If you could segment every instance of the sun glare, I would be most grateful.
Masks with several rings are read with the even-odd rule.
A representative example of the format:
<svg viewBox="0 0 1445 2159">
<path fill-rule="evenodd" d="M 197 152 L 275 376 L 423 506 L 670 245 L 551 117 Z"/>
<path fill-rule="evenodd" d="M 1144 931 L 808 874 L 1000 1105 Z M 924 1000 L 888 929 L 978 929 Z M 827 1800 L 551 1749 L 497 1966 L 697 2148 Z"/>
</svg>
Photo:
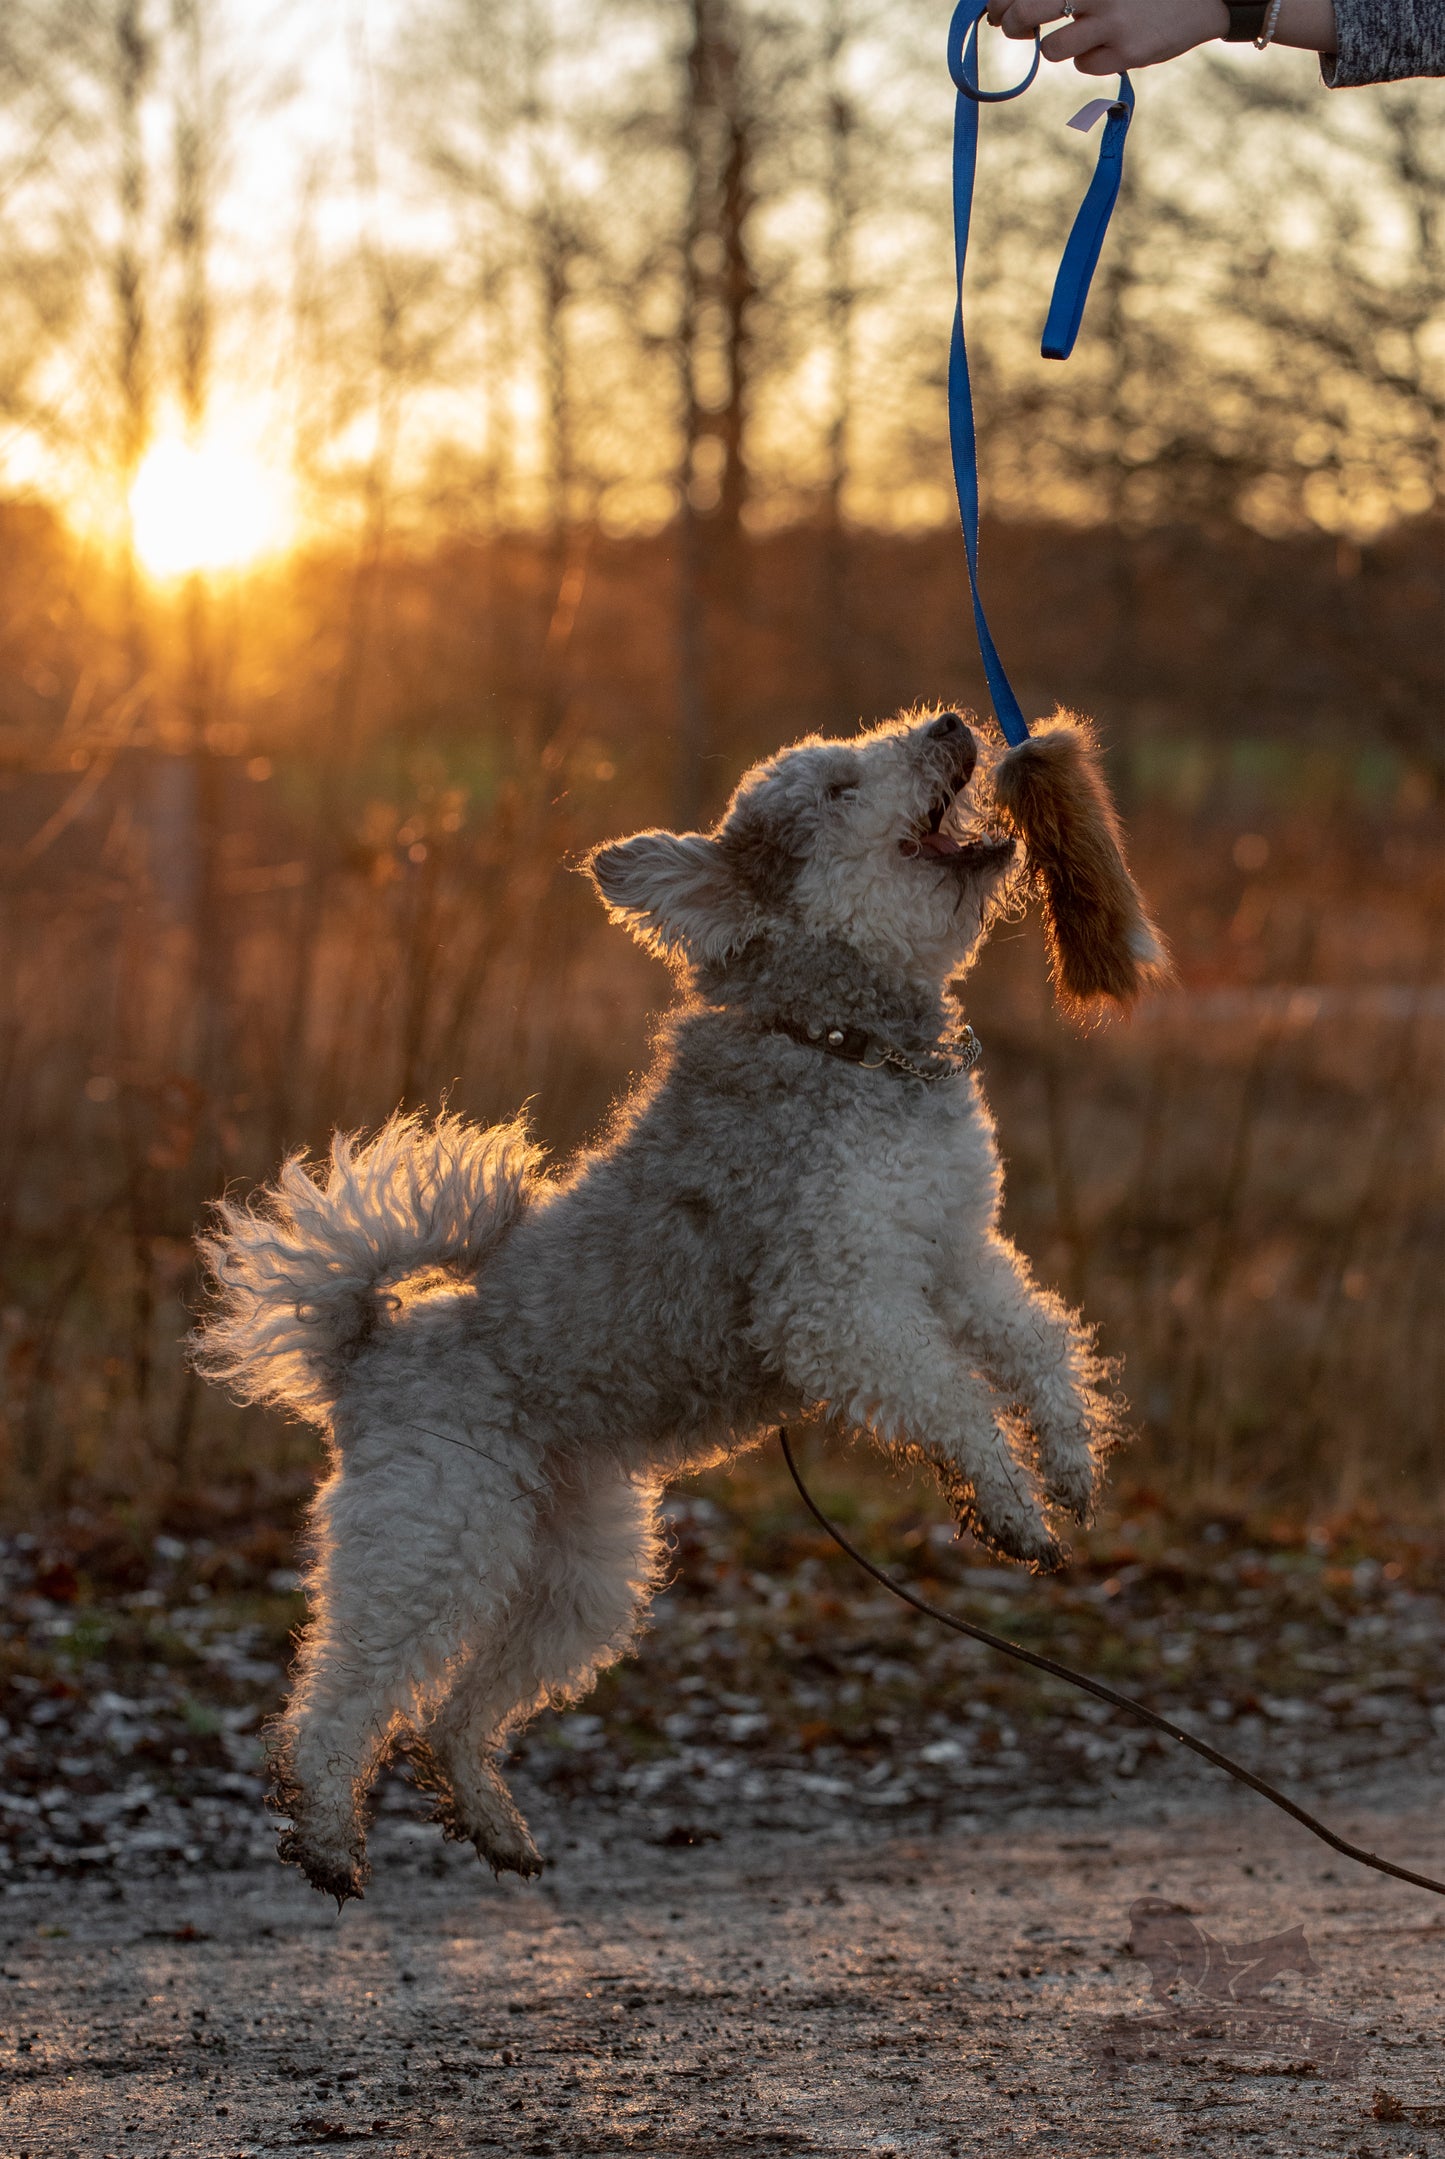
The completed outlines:
<svg viewBox="0 0 1445 2159">
<path fill-rule="evenodd" d="M 285 548 L 293 537 L 294 513 L 286 479 L 237 442 L 213 439 L 193 444 L 173 437 L 155 442 L 142 461 L 129 497 L 136 553 L 147 573 L 160 580 L 198 572 L 237 569 Z"/>
</svg>

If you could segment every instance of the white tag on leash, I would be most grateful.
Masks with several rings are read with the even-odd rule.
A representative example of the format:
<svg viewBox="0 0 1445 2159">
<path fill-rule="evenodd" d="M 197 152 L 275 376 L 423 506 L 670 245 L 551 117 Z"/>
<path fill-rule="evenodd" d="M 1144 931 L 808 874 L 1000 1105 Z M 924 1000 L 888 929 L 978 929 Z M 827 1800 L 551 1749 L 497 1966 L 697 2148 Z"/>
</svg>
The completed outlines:
<svg viewBox="0 0 1445 2159">
<path fill-rule="evenodd" d="M 1097 122 L 1111 111 L 1116 101 L 1105 98 L 1097 98 L 1085 104 L 1067 122 L 1068 127 L 1083 132 L 1090 132 Z"/>
</svg>

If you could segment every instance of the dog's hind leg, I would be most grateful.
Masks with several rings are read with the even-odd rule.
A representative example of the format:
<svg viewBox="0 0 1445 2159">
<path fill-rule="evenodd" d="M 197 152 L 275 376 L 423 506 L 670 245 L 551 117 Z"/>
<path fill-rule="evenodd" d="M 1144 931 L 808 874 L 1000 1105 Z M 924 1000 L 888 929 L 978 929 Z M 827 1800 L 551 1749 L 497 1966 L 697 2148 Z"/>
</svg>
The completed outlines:
<svg viewBox="0 0 1445 2159">
<path fill-rule="evenodd" d="M 474 1642 L 460 1663 L 450 1689 L 423 1730 L 420 1725 L 407 1750 L 416 1782 L 435 1797 L 435 1817 L 449 1839 L 471 1842 L 480 1857 L 498 1875 L 507 1870 L 529 1880 L 542 1872 L 543 1861 L 494 1757 L 508 1724 L 519 1722 L 536 1699 L 538 1684 L 529 1636 L 534 1607 L 532 1598 L 523 1590 L 491 1636 Z"/>
<path fill-rule="evenodd" d="M 367 1792 L 402 1723 L 421 1723 L 442 1696 L 466 1649 L 514 1598 L 532 1538 L 535 1512 L 525 1496 L 514 1506 L 479 1493 L 477 1481 L 397 1450 L 392 1459 L 356 1475 L 349 1465 L 322 1490 L 315 1511 L 316 1562 L 308 1586 L 313 1618 L 302 1641 L 293 1696 L 273 1732 L 274 1804 L 290 1818 L 279 1842 L 280 1855 L 340 1902 L 359 1894 L 366 1879 L 364 1808 Z"/>
<path fill-rule="evenodd" d="M 447 1696 L 411 1751 L 420 1782 L 438 1796 L 438 1816 L 449 1836 L 470 1842 L 495 1873 L 510 1869 L 526 1877 L 540 1872 L 542 1860 L 495 1762 L 505 1738 L 547 1704 L 574 1700 L 589 1688 L 597 1672 L 626 1652 L 657 1579 L 658 1545 L 654 1488 L 625 1477 L 610 1463 L 589 1473 L 574 1471 L 557 1480 L 538 1524 L 532 1571 L 490 1638 L 476 1642 Z"/>
</svg>

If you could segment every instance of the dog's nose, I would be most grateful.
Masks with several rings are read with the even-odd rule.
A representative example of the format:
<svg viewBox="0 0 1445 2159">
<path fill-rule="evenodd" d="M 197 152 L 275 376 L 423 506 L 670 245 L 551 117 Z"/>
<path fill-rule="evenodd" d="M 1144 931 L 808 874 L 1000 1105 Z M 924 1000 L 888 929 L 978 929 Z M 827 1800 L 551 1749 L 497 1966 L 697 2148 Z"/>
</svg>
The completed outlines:
<svg viewBox="0 0 1445 2159">
<path fill-rule="evenodd" d="M 973 736 L 958 713 L 951 712 L 941 715 L 925 729 L 926 738 L 946 744 L 954 759 L 953 784 L 959 788 L 965 786 L 973 774 L 977 761 L 977 746 Z"/>
</svg>

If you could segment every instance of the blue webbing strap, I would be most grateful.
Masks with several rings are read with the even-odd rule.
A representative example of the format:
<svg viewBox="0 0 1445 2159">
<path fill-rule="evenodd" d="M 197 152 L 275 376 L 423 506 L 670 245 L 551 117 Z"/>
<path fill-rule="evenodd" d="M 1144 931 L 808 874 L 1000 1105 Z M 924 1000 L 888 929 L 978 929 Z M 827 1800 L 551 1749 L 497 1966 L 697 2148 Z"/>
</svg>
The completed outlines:
<svg viewBox="0 0 1445 2159">
<path fill-rule="evenodd" d="M 1106 118 L 1095 170 L 1069 236 L 1062 257 L 1041 342 L 1042 357 L 1060 360 L 1068 358 L 1077 338 L 1093 276 L 1122 182 L 1125 141 L 1135 105 L 1134 92 L 1127 75 L 1120 75 L 1118 95 Z"/>
<path fill-rule="evenodd" d="M 976 633 L 995 713 L 1007 741 L 1015 747 L 1028 738 L 1028 727 L 993 640 L 982 603 L 978 579 L 979 483 L 974 414 L 963 325 L 962 296 L 976 169 L 980 105 L 1016 98 L 1031 85 L 1040 67 L 1040 41 L 1036 33 L 1032 63 L 1026 77 L 1012 88 L 987 93 L 978 84 L 978 31 L 989 0 L 958 0 L 948 34 L 948 67 L 957 91 L 953 154 L 953 190 L 956 290 L 948 379 L 951 454 L 968 566 Z M 1074 345 L 1101 246 L 1120 186 L 1124 143 L 1134 100 L 1127 76 L 1121 76 L 1119 96 L 1107 119 L 1096 170 L 1067 242 L 1057 277 L 1042 346 L 1044 357 L 1065 359 Z"/>
</svg>

